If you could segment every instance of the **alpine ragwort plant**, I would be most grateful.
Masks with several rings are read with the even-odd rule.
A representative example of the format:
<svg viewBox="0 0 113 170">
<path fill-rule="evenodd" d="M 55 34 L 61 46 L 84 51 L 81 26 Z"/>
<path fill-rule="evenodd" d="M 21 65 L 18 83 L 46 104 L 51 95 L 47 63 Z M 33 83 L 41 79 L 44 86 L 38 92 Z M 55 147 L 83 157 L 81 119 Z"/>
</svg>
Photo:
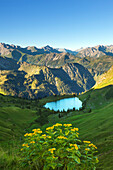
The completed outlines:
<svg viewBox="0 0 113 170">
<path fill-rule="evenodd" d="M 25 142 L 22 146 L 21 153 L 22 151 L 23 161 L 22 165 L 25 166 L 30 166 L 28 167 L 32 169 L 43 170 L 48 170 L 52 169 L 59 170 L 91 170 L 96 169 L 96 163 L 98 163 L 98 159 L 95 155 L 97 148 L 94 144 L 89 141 L 84 141 L 82 142 L 79 138 L 78 128 L 74 128 L 73 129 L 72 124 L 62 124 L 56 123 L 56 124 L 50 127 L 46 128 L 46 132 L 44 133 L 38 128 L 39 129 L 35 129 L 31 130 L 34 132 L 30 133 L 27 133 L 23 136 L 25 136 Z"/>
</svg>

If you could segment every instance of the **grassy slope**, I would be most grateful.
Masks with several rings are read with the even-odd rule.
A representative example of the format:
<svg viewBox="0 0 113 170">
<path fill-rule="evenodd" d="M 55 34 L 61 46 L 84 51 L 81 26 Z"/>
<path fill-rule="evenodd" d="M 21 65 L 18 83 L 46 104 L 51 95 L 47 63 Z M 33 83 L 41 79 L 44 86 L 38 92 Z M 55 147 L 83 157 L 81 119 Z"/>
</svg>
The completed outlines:
<svg viewBox="0 0 113 170">
<path fill-rule="evenodd" d="M 48 101 L 54 101 L 62 98 L 69 97 L 70 97 L 69 95 L 65 96 L 53 96 L 42 99 L 40 101 L 38 100 L 30 100 L 19 98 L 8 96 L 4 96 L 0 94 L 0 139 L 1 143 L 6 143 L 12 139 L 14 140 L 17 139 L 17 140 L 21 138 L 26 131 L 30 131 L 33 127 L 37 127 L 40 126 L 40 119 L 39 117 L 40 115 L 38 110 L 40 109 L 42 113 L 43 114 L 48 116 L 53 111 L 49 111 L 41 107 Z M 47 120 L 47 116 L 45 119 Z"/>
<path fill-rule="evenodd" d="M 43 129 L 57 122 L 66 123 L 72 123 L 73 125 L 74 126 L 79 128 L 80 130 L 80 138 L 84 140 L 89 140 L 96 144 L 98 148 L 99 153 L 98 151 L 99 159 L 100 161 L 98 165 L 98 169 L 106 170 L 110 170 L 113 169 L 112 156 L 113 158 L 113 141 L 113 110 L 113 100 L 112 96 L 106 95 L 112 92 L 113 90 L 112 86 L 109 86 L 102 89 L 92 90 L 91 90 L 84 94 L 79 97 L 83 101 L 87 101 L 85 110 L 81 111 L 77 111 L 68 113 L 68 115 L 61 118 L 58 117 L 58 114 L 53 114 L 49 116 L 49 124 L 46 124 L 42 126 Z M 17 123 L 19 128 L 21 129 L 21 127 L 24 134 L 24 128 L 27 128 L 24 125 L 25 121 L 26 122 L 28 126 L 28 122 L 31 122 L 31 118 L 34 120 L 33 111 L 31 114 L 31 110 L 26 109 L 26 108 L 23 110 L 26 115 L 24 118 L 22 112 L 20 115 L 20 111 L 22 111 L 22 109 L 14 106 L 15 105 L 11 106 L 7 109 L 9 101 L 7 104 L 4 103 L 5 106 L 1 110 L 7 113 L 8 116 L 10 112 L 10 120 L 12 120 L 12 122 L 16 120 L 16 124 Z M 15 155 L 15 157 L 11 156 L 11 151 L 12 153 L 13 149 L 12 147 L 10 154 L 8 153 L 6 154 L 3 149 L 1 152 L 2 157 L 6 158 L 5 162 L 7 162 L 8 162 L 8 158 L 12 160 L 9 160 L 9 167 L 7 163 L 8 168 L 14 166 L 12 162 L 12 161 L 16 160 L 15 167 L 18 167 L 18 161 L 20 158 L 15 153 L 15 148 L 13 155 Z M 50 97 L 40 100 L 39 105 L 41 105 L 48 101 L 55 100 L 55 97 Z M 12 126 L 10 123 L 7 123 L 7 125 L 10 126 L 10 130 Z M 89 108 L 91 108 L 91 112 L 89 114 L 88 111 Z M 10 121 L 4 117 L 4 119 L 2 118 L 5 121 Z M 16 134 L 19 129 L 17 127 L 17 131 L 15 130 Z M 27 116 L 29 115 L 29 113 L 31 117 L 28 118 Z M 24 123 L 22 128 L 21 123 Z M 2 165 L 1 167 L 4 166 L 4 161 Z M 31 108 L 33 104 L 31 102 Z M 2 122 L 1 124 L 2 128 L 3 126 Z M 39 124 L 37 124 L 37 127 L 39 127 Z M 8 111 L 9 108 L 9 113 Z M 13 115 L 12 113 L 13 110 Z M 6 126 L 6 122 L 5 125 Z"/>
<path fill-rule="evenodd" d="M 95 89 L 99 89 L 109 85 L 113 85 L 113 65 L 107 72 L 103 74 L 99 77 L 97 82 L 95 86 L 94 87 Z"/>
<path fill-rule="evenodd" d="M 30 123 L 33 122 L 36 117 L 35 111 L 32 111 L 28 109 L 23 109 L 16 107 L 4 107 L 0 109 L 0 131 L 1 131 L 0 135 L 0 139 L 1 141 L 5 139 L 6 140 L 11 139 L 13 137 L 15 138 L 17 136 L 21 136 L 21 133 L 22 135 L 24 129 L 28 128 Z"/>
<path fill-rule="evenodd" d="M 78 111 L 69 113 L 68 115 L 63 117 L 59 119 L 58 117 L 58 113 L 57 115 L 50 115 L 49 119 L 51 123 L 49 124 L 57 123 L 55 122 L 68 123 L 72 123 L 73 125 L 74 126 L 79 128 L 80 130 L 80 138 L 84 140 L 89 140 L 96 144 L 98 148 L 99 153 L 98 151 L 99 159 L 100 161 L 98 165 L 98 169 L 106 170 L 110 170 L 113 169 L 112 156 L 113 158 L 113 98 L 106 99 L 105 95 L 109 90 L 113 90 L 111 87 L 111 86 L 98 90 L 91 90 L 81 96 L 80 97 L 81 101 L 82 99 L 83 101 L 87 99 L 86 108 L 84 111 Z M 89 113 L 87 113 L 87 109 L 90 107 L 93 110 Z M 44 125 L 43 128 L 44 129 L 49 125 Z"/>
</svg>

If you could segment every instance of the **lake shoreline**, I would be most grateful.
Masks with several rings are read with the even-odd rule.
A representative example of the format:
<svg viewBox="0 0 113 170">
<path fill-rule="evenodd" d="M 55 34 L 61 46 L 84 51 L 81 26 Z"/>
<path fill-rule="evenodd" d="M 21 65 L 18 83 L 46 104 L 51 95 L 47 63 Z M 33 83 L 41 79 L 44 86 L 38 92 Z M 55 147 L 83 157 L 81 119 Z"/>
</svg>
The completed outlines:
<svg viewBox="0 0 113 170">
<path fill-rule="evenodd" d="M 76 110 L 80 110 L 78 109 L 82 108 L 82 101 L 79 101 L 81 100 L 77 97 L 74 97 L 73 95 L 73 97 L 61 99 L 55 101 L 49 102 L 48 102 L 44 105 L 42 106 L 45 107 L 47 109 L 53 110 L 57 112 L 57 111 L 61 111 L 59 112 L 64 111 L 73 110 L 73 108 Z"/>
</svg>

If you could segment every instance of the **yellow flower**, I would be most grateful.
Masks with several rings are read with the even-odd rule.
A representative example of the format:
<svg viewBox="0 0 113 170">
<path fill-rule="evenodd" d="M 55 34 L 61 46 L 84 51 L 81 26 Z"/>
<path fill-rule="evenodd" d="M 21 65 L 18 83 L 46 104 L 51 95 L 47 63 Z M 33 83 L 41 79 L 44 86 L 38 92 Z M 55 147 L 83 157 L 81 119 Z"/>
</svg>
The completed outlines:
<svg viewBox="0 0 113 170">
<path fill-rule="evenodd" d="M 37 133 L 42 133 L 42 130 L 41 132 L 40 128 L 36 129 L 31 130 L 34 131 L 33 135 L 35 135 Z"/>
<path fill-rule="evenodd" d="M 31 133 L 28 133 L 27 137 L 28 136 L 33 136 L 35 134 Z"/>
<path fill-rule="evenodd" d="M 51 157 L 56 158 L 54 156 Z"/>
<path fill-rule="evenodd" d="M 73 146 L 73 144 L 70 144 L 70 146 Z"/>
<path fill-rule="evenodd" d="M 92 142 L 89 141 L 83 141 L 83 142 L 88 144 Z"/>
<path fill-rule="evenodd" d="M 73 125 L 71 124 L 64 124 L 65 127 L 69 127 Z"/>
<path fill-rule="evenodd" d="M 96 163 L 100 162 L 99 161 L 97 157 L 96 158 Z"/>
<path fill-rule="evenodd" d="M 30 147 L 28 145 L 28 144 L 22 144 L 22 146 Z"/>
<path fill-rule="evenodd" d="M 54 128 L 54 126 L 46 128 L 46 130 L 53 130 Z"/>
<path fill-rule="evenodd" d="M 46 137 L 46 134 L 43 134 L 42 137 Z"/>
<path fill-rule="evenodd" d="M 21 148 L 21 152 L 23 149 L 24 148 Z"/>
<path fill-rule="evenodd" d="M 62 124 L 56 123 L 54 126 L 58 127 L 56 126 L 62 126 Z"/>
<path fill-rule="evenodd" d="M 78 149 L 78 147 L 75 143 L 74 146 L 77 151 Z"/>
<path fill-rule="evenodd" d="M 24 136 L 26 136 L 24 137 L 28 136 L 28 134 L 27 132 Z"/>
<path fill-rule="evenodd" d="M 78 134 L 80 133 L 76 132 L 77 135 L 80 135 Z"/>
<path fill-rule="evenodd" d="M 55 149 L 56 151 L 56 148 L 52 148 L 47 150 L 50 151 L 52 154 Z"/>
<path fill-rule="evenodd" d="M 87 151 L 91 150 L 89 148 L 85 148 L 86 152 Z"/>
<path fill-rule="evenodd" d="M 95 148 L 96 149 L 97 149 L 96 145 Z"/>
<path fill-rule="evenodd" d="M 70 144 L 70 146 L 74 146 L 75 149 L 78 150 L 78 148 L 77 144 Z"/>
<path fill-rule="evenodd" d="M 52 148 L 52 150 L 56 150 L 56 148 Z"/>
<path fill-rule="evenodd" d="M 51 136 L 47 136 L 47 138 L 51 138 Z"/>
<path fill-rule="evenodd" d="M 30 143 L 35 143 L 35 141 L 31 141 Z"/>
<path fill-rule="evenodd" d="M 37 131 L 37 133 L 42 133 L 42 131 Z"/>
<path fill-rule="evenodd" d="M 92 143 L 88 145 L 90 146 L 88 147 L 92 147 L 96 149 L 98 148 Z"/>
<path fill-rule="evenodd" d="M 76 128 L 74 128 L 70 130 L 72 131 L 75 132 L 73 131 L 78 131 L 80 129 Z"/>
<path fill-rule="evenodd" d="M 31 130 L 33 131 L 40 131 L 40 128 L 36 129 Z"/>
<path fill-rule="evenodd" d="M 61 139 L 67 139 L 67 138 L 63 136 L 59 136 L 56 138 Z"/>
</svg>

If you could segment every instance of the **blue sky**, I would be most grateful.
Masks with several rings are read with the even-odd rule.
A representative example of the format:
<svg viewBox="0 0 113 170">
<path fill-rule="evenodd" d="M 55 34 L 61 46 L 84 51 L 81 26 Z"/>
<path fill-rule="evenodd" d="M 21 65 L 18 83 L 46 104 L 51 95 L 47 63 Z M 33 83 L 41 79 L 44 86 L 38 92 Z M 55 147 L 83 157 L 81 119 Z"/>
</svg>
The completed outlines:
<svg viewBox="0 0 113 170">
<path fill-rule="evenodd" d="M 0 42 L 24 46 L 33 45 L 40 47 L 48 45 L 55 47 L 66 48 L 74 50 L 78 48 L 99 45 L 99 44 L 108 45 L 113 44 L 113 0 L 0 0 Z"/>
</svg>

